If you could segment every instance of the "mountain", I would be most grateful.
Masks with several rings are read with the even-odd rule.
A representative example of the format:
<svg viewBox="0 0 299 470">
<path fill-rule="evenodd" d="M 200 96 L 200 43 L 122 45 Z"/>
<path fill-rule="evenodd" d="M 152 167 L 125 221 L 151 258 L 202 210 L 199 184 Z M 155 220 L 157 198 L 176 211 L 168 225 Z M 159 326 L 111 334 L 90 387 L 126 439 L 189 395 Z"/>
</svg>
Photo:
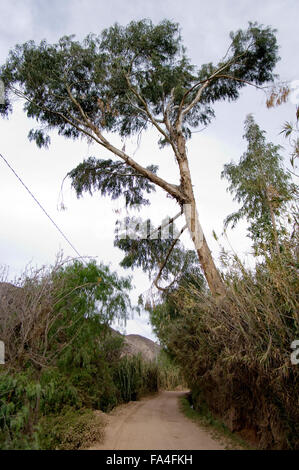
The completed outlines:
<svg viewBox="0 0 299 470">
<path fill-rule="evenodd" d="M 125 341 L 124 350 L 124 354 L 131 355 L 141 353 L 142 357 L 146 360 L 151 361 L 156 359 L 159 354 L 161 348 L 158 344 L 151 340 L 147 338 L 140 335 L 134 334 L 124 336 Z"/>
<path fill-rule="evenodd" d="M 111 328 L 113 334 L 120 335 L 124 337 L 124 344 L 123 355 L 134 355 L 140 353 L 145 360 L 150 361 L 155 360 L 159 354 L 161 348 L 158 344 L 151 340 L 147 338 L 140 335 L 136 334 L 123 335 L 115 330 Z M 13 304 L 22 308 L 22 298 L 19 299 L 21 292 L 20 288 L 9 283 L 0 282 L 0 319 L 1 317 L 1 305 Z"/>
<path fill-rule="evenodd" d="M 149 339 L 140 335 L 136 334 L 123 335 L 117 331 L 111 328 L 113 334 L 120 335 L 124 338 L 124 346 L 122 355 L 129 355 L 131 356 L 140 353 L 145 360 L 150 361 L 155 360 L 158 356 L 161 349 L 160 345 Z"/>
</svg>

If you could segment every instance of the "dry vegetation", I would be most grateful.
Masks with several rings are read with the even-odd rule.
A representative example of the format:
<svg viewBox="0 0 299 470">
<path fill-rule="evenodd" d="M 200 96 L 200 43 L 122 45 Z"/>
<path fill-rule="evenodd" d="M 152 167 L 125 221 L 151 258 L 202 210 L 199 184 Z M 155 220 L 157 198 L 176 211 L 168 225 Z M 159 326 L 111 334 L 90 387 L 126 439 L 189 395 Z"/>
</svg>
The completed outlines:
<svg viewBox="0 0 299 470">
<path fill-rule="evenodd" d="M 217 302 L 208 294 L 192 287 L 179 289 L 170 296 L 167 301 L 152 312 L 152 319 L 161 340 L 182 367 L 187 381 L 192 390 L 193 405 L 198 409 L 207 405 L 214 415 L 226 423 L 230 430 L 239 432 L 253 440 L 256 445 L 264 449 L 299 449 L 299 366 L 291 363 L 291 344 L 295 339 L 299 339 L 299 321 L 297 240 L 294 235 L 284 242 L 284 249 L 280 260 L 268 258 L 258 264 L 255 270 L 250 271 L 244 268 L 236 257 L 230 265 L 226 275 L 227 294 L 221 303 Z"/>
<path fill-rule="evenodd" d="M 103 415 L 97 410 L 108 411 L 118 404 L 137 399 L 146 394 L 154 392 L 178 378 L 172 374 L 171 365 L 157 360 L 158 345 L 144 337 L 129 338 L 130 352 L 125 347 L 125 337 L 111 333 L 110 323 L 117 318 L 125 319 L 130 309 L 128 294 L 130 284 L 127 279 L 120 278 L 103 265 L 98 266 L 93 261 L 87 264 L 58 257 L 56 264 L 52 267 L 28 270 L 13 284 L 7 282 L 4 273 L 0 285 L 0 339 L 5 342 L 5 365 L 0 368 L 0 449 L 77 449 L 89 447 L 94 441 L 99 442 L 103 436 Z"/>
</svg>

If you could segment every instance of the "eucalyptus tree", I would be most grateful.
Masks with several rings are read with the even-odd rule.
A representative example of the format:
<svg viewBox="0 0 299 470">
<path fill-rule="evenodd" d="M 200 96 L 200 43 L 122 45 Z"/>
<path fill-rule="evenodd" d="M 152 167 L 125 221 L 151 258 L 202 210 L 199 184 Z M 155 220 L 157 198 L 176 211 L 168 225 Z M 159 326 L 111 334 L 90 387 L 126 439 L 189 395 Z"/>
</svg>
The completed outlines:
<svg viewBox="0 0 299 470">
<path fill-rule="evenodd" d="M 294 194 L 295 186 L 291 181 L 290 174 L 284 169 L 279 147 L 270 142 L 266 142 L 265 131 L 261 130 L 252 115 L 248 115 L 245 121 L 245 132 L 244 136 L 248 144 L 247 149 L 238 162 L 226 164 L 221 176 L 229 181 L 228 191 L 234 195 L 234 200 L 242 204 L 239 210 L 229 215 L 225 220 L 226 228 L 230 223 L 234 227 L 240 219 L 246 218 L 249 224 L 248 230 L 257 254 L 270 250 L 270 252 L 276 251 L 277 256 L 280 256 L 279 231 L 277 221 L 282 214 L 287 202 L 291 200 Z"/>
<path fill-rule="evenodd" d="M 76 41 L 73 35 L 64 37 L 56 44 L 48 44 L 45 40 L 37 45 L 32 41 L 17 46 L 11 51 L 5 64 L 1 67 L 0 76 L 5 86 L 6 97 L 1 109 L 3 115 L 10 113 L 13 94 L 25 99 L 24 108 L 29 118 L 35 118 L 40 127 L 30 131 L 29 138 L 41 146 L 48 146 L 50 142 L 48 131 L 55 130 L 66 138 L 77 139 L 83 136 L 112 153 L 113 159 L 88 159 L 71 172 L 72 183 L 79 196 L 84 191 L 93 192 L 97 190 L 116 198 L 125 193 L 128 205 L 148 203 L 143 194 L 152 192 L 157 185 L 177 202 L 186 221 L 200 264 L 213 295 L 223 295 L 224 289 L 222 278 L 216 267 L 199 222 L 187 152 L 187 141 L 198 126 L 208 124 L 214 116 L 213 103 L 222 100 L 233 101 L 237 99 L 242 88 L 249 84 L 258 87 L 274 79 L 273 71 L 278 58 L 275 30 L 250 22 L 248 28 L 230 34 L 230 45 L 224 56 L 215 64 L 209 63 L 198 66 L 192 64 L 183 45 L 178 24 L 165 20 L 156 25 L 147 19 L 139 21 L 133 21 L 125 27 L 116 24 L 97 35 L 90 35 L 82 42 Z M 144 131 L 150 127 L 157 131 L 159 144 L 170 148 L 177 164 L 180 181 L 178 185 L 159 176 L 157 167 L 152 166 L 144 167 L 120 145 L 116 146 L 109 139 L 112 132 L 124 138 Z"/>
</svg>

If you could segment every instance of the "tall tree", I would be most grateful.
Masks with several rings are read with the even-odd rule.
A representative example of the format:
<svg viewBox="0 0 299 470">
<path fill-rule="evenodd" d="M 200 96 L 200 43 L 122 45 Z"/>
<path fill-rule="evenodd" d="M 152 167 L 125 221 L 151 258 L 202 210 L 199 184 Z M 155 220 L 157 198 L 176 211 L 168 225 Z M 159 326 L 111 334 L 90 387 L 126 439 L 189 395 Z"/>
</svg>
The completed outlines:
<svg viewBox="0 0 299 470">
<path fill-rule="evenodd" d="M 295 118 L 295 122 L 290 121 L 286 121 L 283 126 L 281 133 L 285 138 L 289 139 L 289 142 L 292 148 L 292 151 L 290 157 L 290 162 L 294 170 L 293 174 L 298 177 L 299 175 L 295 173 L 297 169 L 296 162 L 299 158 L 299 107 L 297 104 L 296 109 Z M 291 84 L 274 84 L 272 88 L 269 91 L 269 95 L 266 104 L 268 108 L 279 106 L 287 102 L 292 92 Z M 298 93 L 296 88 L 294 93 Z"/>
<path fill-rule="evenodd" d="M 50 138 L 46 131 L 56 129 L 60 135 L 74 139 L 84 136 L 110 151 L 119 161 L 89 159 L 72 172 L 73 184 L 79 196 L 85 190 L 92 192 L 98 190 L 115 198 L 125 193 L 128 204 L 148 202 L 142 195 L 158 186 L 176 200 L 185 219 L 202 268 L 213 295 L 223 295 L 224 287 L 221 277 L 216 267 L 200 225 L 192 184 L 187 153 L 186 140 L 191 137 L 192 130 L 201 124 L 208 124 L 214 115 L 213 104 L 219 100 L 237 100 L 241 88 L 248 84 L 258 87 L 274 78 L 273 71 L 278 58 L 275 30 L 250 22 L 247 30 L 240 30 L 230 34 L 231 42 L 229 49 L 217 65 L 210 63 L 197 67 L 191 63 L 183 46 L 178 24 L 165 20 L 155 26 L 150 20 L 133 21 L 124 27 L 117 24 L 103 31 L 100 36 L 90 35 L 80 44 L 73 36 L 63 37 L 57 44 L 51 45 L 43 41 L 38 46 L 32 41 L 17 46 L 10 52 L 7 62 L 1 69 L 0 76 L 5 85 L 6 100 L 1 113 L 7 115 L 11 108 L 11 94 L 25 98 L 25 109 L 28 117 L 37 119 L 41 127 L 30 132 L 29 138 L 41 146 L 50 144 Z M 125 151 L 124 147 L 117 147 L 109 141 L 109 132 L 117 132 L 122 138 L 138 133 L 152 126 L 158 132 L 160 146 L 168 145 L 172 151 L 179 170 L 180 184 L 176 185 L 160 177 L 155 166 L 144 167 Z"/>
<path fill-rule="evenodd" d="M 245 217 L 249 223 L 249 232 L 257 254 L 268 249 L 273 252 L 275 250 L 277 255 L 280 256 L 279 237 L 279 230 L 277 226 L 277 220 L 281 214 L 286 204 L 293 197 L 294 186 L 291 182 L 289 173 L 283 167 L 282 158 L 279 153 L 280 147 L 266 141 L 265 134 L 255 122 L 253 116 L 249 114 L 245 121 L 245 133 L 244 137 L 248 143 L 247 151 L 242 156 L 237 164 L 232 162 L 224 166 L 222 177 L 229 181 L 228 189 L 234 196 L 234 200 L 243 203 L 239 210 L 229 215 L 225 220 L 226 228 L 230 223 L 234 227 L 239 220 Z"/>
</svg>

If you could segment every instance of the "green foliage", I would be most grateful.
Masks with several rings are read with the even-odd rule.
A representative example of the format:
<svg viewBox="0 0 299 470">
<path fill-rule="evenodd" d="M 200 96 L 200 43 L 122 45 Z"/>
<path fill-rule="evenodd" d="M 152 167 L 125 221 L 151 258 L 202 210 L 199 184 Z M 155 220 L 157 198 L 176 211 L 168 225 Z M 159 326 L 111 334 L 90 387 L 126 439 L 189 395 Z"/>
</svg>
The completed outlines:
<svg viewBox="0 0 299 470">
<path fill-rule="evenodd" d="M 81 407 L 84 402 L 83 398 L 80 393 L 80 391 L 76 386 L 77 384 L 72 381 L 70 377 L 56 368 L 47 368 L 39 375 L 41 376 L 35 378 L 41 389 L 41 394 L 39 398 L 39 410 L 42 415 L 53 414 L 59 414 L 65 406 L 71 406 L 77 409 Z"/>
<path fill-rule="evenodd" d="M 230 184 L 227 190 L 234 195 L 234 200 L 243 203 L 242 207 L 236 212 L 228 216 L 225 221 L 226 228 L 230 223 L 234 227 L 239 220 L 245 217 L 249 223 L 249 229 L 250 237 L 253 241 L 255 249 L 260 253 L 273 245 L 275 236 L 280 236 L 276 224 L 285 207 L 287 202 L 291 200 L 294 194 L 294 186 L 290 181 L 290 175 L 282 166 L 282 158 L 279 154 L 280 147 L 266 142 L 264 133 L 254 121 L 250 114 L 245 121 L 245 137 L 248 143 L 248 148 L 241 158 L 238 164 L 230 163 L 225 165 L 221 177 L 228 179 Z"/>
<path fill-rule="evenodd" d="M 146 393 L 153 393 L 158 391 L 158 369 L 157 364 L 149 362 L 145 362 L 140 355 L 135 356 L 126 356 L 122 358 L 114 372 L 114 379 L 118 389 L 120 392 L 121 400 L 125 402 L 132 400 L 137 400 L 142 395 Z"/>
<path fill-rule="evenodd" d="M 125 198 L 126 206 L 143 205 L 149 205 L 149 200 L 142 197 L 144 192 L 149 193 L 155 190 L 155 186 L 137 172 L 122 162 L 115 162 L 111 160 L 101 160 L 90 157 L 67 174 L 72 179 L 72 185 L 75 190 L 78 197 L 82 196 L 83 192 L 88 192 L 91 194 L 98 190 L 103 196 L 108 195 L 113 199 L 116 199 L 123 195 Z M 151 165 L 146 168 L 153 173 L 157 173 L 158 167 Z"/>
<path fill-rule="evenodd" d="M 43 41 L 38 46 L 32 41 L 17 46 L 12 50 L 6 63 L 1 69 L 0 74 L 8 94 L 12 92 L 23 93 L 28 99 L 24 107 L 28 117 L 34 117 L 44 126 L 58 129 L 59 134 L 73 138 L 79 138 L 83 112 L 96 127 L 116 132 L 123 136 L 131 135 L 147 128 L 149 123 L 145 111 L 145 107 L 136 96 L 134 89 L 138 91 L 157 119 L 163 114 L 163 103 L 172 96 L 174 108 L 172 119 L 176 118 L 175 106 L 179 105 L 187 90 L 191 90 L 185 97 L 187 104 L 193 100 L 198 82 L 206 79 L 217 70 L 221 70 L 204 93 L 202 101 L 185 118 L 185 134 L 190 136 L 190 128 L 209 121 L 213 115 L 212 103 L 220 99 L 237 100 L 241 88 L 249 81 L 259 85 L 274 78 L 273 70 L 278 59 L 276 40 L 273 29 L 250 22 L 247 30 L 231 33 L 232 43 L 225 60 L 216 65 L 206 64 L 198 68 L 191 64 L 185 52 L 177 23 L 165 20 L 155 26 L 150 20 L 131 21 L 125 28 L 117 24 L 103 31 L 100 36 L 90 35 L 81 43 L 74 40 L 74 36 L 64 36 L 57 44 L 51 45 Z M 42 129 L 38 134 L 31 133 L 30 138 L 36 138 L 39 145 L 49 142 L 47 138 L 42 138 Z M 7 114 L 9 103 L 1 111 Z"/>
<path fill-rule="evenodd" d="M 108 324 L 117 319 L 124 321 L 131 308 L 128 293 L 130 286 L 130 280 L 119 276 L 104 265 L 97 265 L 94 261 L 84 264 L 80 261 L 66 262 L 59 259 L 54 267 L 25 273 L 20 279 L 19 287 L 8 285 L 11 289 L 1 298 L 0 315 L 0 337 L 6 340 L 6 363 L 0 375 L 0 448 L 9 449 L 40 448 L 40 420 L 50 418 L 60 426 L 64 424 L 64 418 L 59 419 L 65 412 L 66 407 L 75 415 L 81 409 L 94 409 L 109 410 L 119 402 L 119 394 L 113 379 L 114 369 L 117 365 L 121 354 L 123 342 L 121 337 L 113 338 Z M 50 442 L 48 435 L 44 438 Z"/>
<path fill-rule="evenodd" d="M 108 326 L 111 322 L 116 320 L 124 322 L 131 309 L 128 293 L 131 287 L 129 278 L 122 278 L 102 264 L 98 265 L 92 261 L 85 265 L 80 261 L 67 262 L 58 259 L 54 267 L 34 271 L 21 277 L 19 281 L 19 287 L 12 286 L 11 301 L 9 296 L 0 303 L 0 336 L 6 342 L 6 363 L 21 368 L 33 366 L 37 369 L 59 363 L 60 367 L 70 368 L 74 366 L 87 368 L 94 359 L 95 355 L 100 352 L 100 341 L 104 336 Z"/>
<path fill-rule="evenodd" d="M 299 157 L 299 106 L 297 106 L 296 111 L 296 119 L 294 123 L 292 122 L 285 122 L 282 129 L 281 134 L 283 134 L 285 138 L 288 138 L 290 143 L 292 147 L 292 151 L 290 159 L 291 164 L 294 170 L 296 170 L 296 161 Z"/>
<path fill-rule="evenodd" d="M 159 389 L 164 390 L 168 390 L 172 391 L 176 389 L 184 389 L 189 388 L 183 376 L 182 372 L 182 368 L 172 360 L 169 354 L 165 350 L 161 350 L 161 351 L 158 357 L 159 382 Z"/>
<path fill-rule="evenodd" d="M 75 261 L 70 265 L 61 267 L 55 274 L 54 281 L 62 279 L 65 281 L 64 287 L 67 294 L 62 293 L 62 298 L 57 300 L 57 308 L 66 310 L 71 306 L 73 311 L 96 323 L 109 323 L 114 320 L 125 320 L 127 314 L 131 307 L 129 298 L 127 293 L 131 288 L 130 278 L 120 278 L 116 272 L 111 272 L 108 266 L 102 264 L 97 265 L 95 261 L 91 261 L 86 265 L 79 261 Z"/>
<path fill-rule="evenodd" d="M 0 449 L 25 449 L 38 447 L 37 436 L 36 408 L 41 392 L 41 388 L 39 384 L 34 381 L 24 373 L 19 373 L 16 377 L 1 371 L 0 376 Z"/>
<path fill-rule="evenodd" d="M 240 90 L 249 82 L 258 86 L 275 78 L 273 71 L 278 58 L 275 30 L 250 22 L 247 30 L 231 33 L 231 45 L 222 61 L 217 64 L 208 63 L 198 67 L 192 64 L 185 51 L 178 24 L 165 19 L 155 26 L 150 19 L 132 21 L 125 27 L 116 24 L 105 30 L 98 36 L 90 34 L 81 43 L 72 36 L 63 36 L 56 45 L 43 41 L 38 45 L 31 41 L 16 46 L 9 54 L 7 61 L 0 69 L 0 77 L 5 86 L 5 104 L 0 107 L 0 113 L 6 115 L 10 112 L 13 95 L 25 98 L 24 110 L 29 118 L 35 118 L 41 127 L 29 131 L 29 140 L 35 140 L 38 146 L 50 146 L 49 131 L 55 129 L 66 138 L 76 139 L 83 137 L 95 141 L 123 159 L 123 163 L 90 158 L 68 173 L 78 196 L 84 191 L 93 192 L 97 190 L 114 198 L 124 195 L 128 205 L 149 203 L 143 194 L 153 191 L 153 185 L 148 182 L 157 170 L 154 166 L 146 167 L 147 174 L 139 172 L 138 168 L 132 166 L 124 152 L 112 147 L 102 135 L 103 131 L 114 132 L 123 138 L 141 132 L 153 125 L 159 130 L 159 145 L 170 145 L 175 149 L 175 125 L 183 108 L 192 105 L 182 118 L 182 131 L 186 138 L 191 137 L 192 130 L 202 124 L 207 125 L 214 115 L 213 105 L 216 101 L 224 99 L 237 100 Z M 199 86 L 207 80 L 207 87 L 203 88 L 200 101 L 194 102 Z"/>
<path fill-rule="evenodd" d="M 116 233 L 115 246 L 124 251 L 125 255 L 120 264 L 123 268 L 141 268 L 151 278 L 153 274 L 157 275 L 163 261 L 171 250 L 171 253 L 161 274 L 161 279 L 170 282 L 171 289 L 177 287 L 177 285 L 192 279 L 197 279 L 202 285 L 204 282 L 198 263 L 198 259 L 196 253 L 192 250 L 188 250 L 184 248 L 180 240 L 177 240 L 175 246 L 172 245 L 177 238 L 179 233 L 173 222 L 165 228 L 154 230 L 153 225 L 149 219 L 144 221 L 140 218 L 132 217 L 128 217 L 118 224 Z M 166 222 L 171 219 L 169 217 Z M 151 235 L 155 232 L 154 236 Z"/>
<path fill-rule="evenodd" d="M 59 416 L 64 413 L 65 407 L 72 408 L 75 412 L 79 414 L 79 410 L 91 400 L 84 400 L 85 396 L 82 392 L 82 388 L 78 387 L 73 379 L 53 368 L 44 370 L 38 378 L 33 370 L 28 370 L 25 372 L 15 372 L 8 369 L 0 374 L 0 449 L 25 449 L 40 448 L 40 440 L 41 436 L 40 423 L 41 416 Z"/>
</svg>

